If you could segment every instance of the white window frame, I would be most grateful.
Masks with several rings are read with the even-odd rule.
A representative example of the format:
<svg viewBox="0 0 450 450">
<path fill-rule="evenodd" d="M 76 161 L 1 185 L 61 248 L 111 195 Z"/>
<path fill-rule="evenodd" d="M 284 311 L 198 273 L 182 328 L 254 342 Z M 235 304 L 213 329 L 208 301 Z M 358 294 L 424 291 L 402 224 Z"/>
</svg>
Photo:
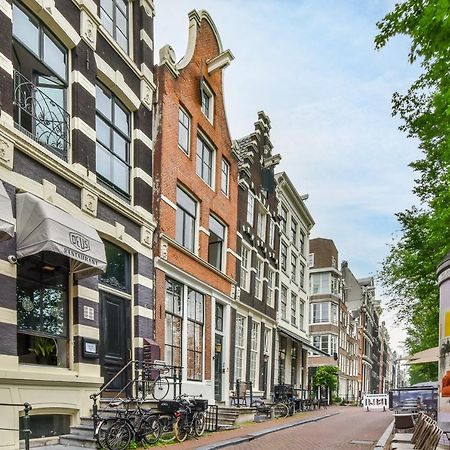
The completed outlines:
<svg viewBox="0 0 450 450">
<path fill-rule="evenodd" d="M 250 352 L 250 358 L 249 377 L 252 384 L 253 389 L 258 390 L 259 382 L 259 369 L 258 371 L 259 364 L 260 330 L 260 323 L 252 320 L 252 324 L 250 344 L 249 348 Z"/>
<path fill-rule="evenodd" d="M 305 286 L 305 275 L 306 267 L 304 263 L 300 261 L 300 272 L 299 283 L 301 288 L 304 288 Z"/>
<path fill-rule="evenodd" d="M 281 230 L 286 236 L 287 234 L 288 222 L 289 214 L 288 209 L 282 204 L 280 204 L 280 224 Z"/>
<path fill-rule="evenodd" d="M 315 273 L 311 274 L 311 295 L 322 294 L 331 294 L 331 275 L 328 271 L 324 273 Z M 315 283 L 317 279 L 319 283 Z M 317 284 L 317 289 L 314 288 Z"/>
<path fill-rule="evenodd" d="M 248 193 L 247 202 L 247 221 L 253 228 L 254 222 L 254 209 L 255 199 L 253 195 L 249 189 L 247 192 Z"/>
<path fill-rule="evenodd" d="M 298 296 L 291 292 L 291 309 L 290 307 L 291 313 L 291 325 L 298 328 Z"/>
<path fill-rule="evenodd" d="M 274 221 L 270 216 L 269 221 L 269 237 L 268 242 L 269 240 L 269 246 L 272 248 L 274 248 L 275 244 L 275 223 Z"/>
<path fill-rule="evenodd" d="M 250 292 L 250 271 L 252 255 L 252 249 L 243 244 L 242 243 L 241 254 L 241 259 L 240 286 L 245 292 Z M 245 260 L 243 256 L 245 250 L 248 256 L 245 265 Z"/>
<path fill-rule="evenodd" d="M 265 241 L 266 237 L 266 226 L 267 214 L 264 210 L 260 209 L 259 210 L 257 216 L 257 233 L 258 237 Z"/>
<path fill-rule="evenodd" d="M 288 321 L 287 317 L 288 303 L 288 289 L 285 285 L 281 285 L 280 292 L 280 315 L 282 320 L 287 322 Z M 287 295 L 283 296 L 283 292 L 287 293 L 285 294 Z M 283 298 L 285 298 L 285 302 L 283 302 Z M 285 305 L 284 309 L 283 305 Z"/>
<path fill-rule="evenodd" d="M 296 254 L 295 254 L 291 252 L 290 258 L 291 266 L 291 280 L 295 283 L 297 284 L 298 280 L 298 261 L 299 259 Z M 294 263 L 295 261 L 295 265 Z"/>
<path fill-rule="evenodd" d="M 256 268 L 255 273 L 255 296 L 258 300 L 262 300 L 263 282 L 264 264 L 264 260 L 258 256 L 257 255 L 255 267 Z"/>
<path fill-rule="evenodd" d="M 316 303 L 311 303 L 310 322 L 312 324 L 317 324 L 330 323 L 330 302 L 314 302 Z M 318 320 L 316 321 L 315 322 L 314 311 L 316 308 L 318 311 Z"/>
<path fill-rule="evenodd" d="M 247 322 L 246 317 L 238 314 L 236 316 L 235 341 L 235 346 L 237 351 L 235 351 L 235 359 L 234 376 L 235 380 L 241 380 L 241 381 L 245 379 L 246 359 L 246 328 Z M 240 373 L 238 373 L 238 366 L 237 362 L 239 357 L 239 353 L 241 356 Z M 238 326 L 241 327 L 240 322 L 242 325 L 242 340 L 240 334 L 238 334 Z"/>
<path fill-rule="evenodd" d="M 276 277 L 275 272 L 276 271 L 269 266 L 271 265 L 268 266 L 267 285 L 267 305 L 269 306 L 273 306 L 274 304 L 274 299 L 275 281 Z"/>
<path fill-rule="evenodd" d="M 214 94 L 213 92 L 206 82 L 203 81 L 201 88 L 201 110 L 204 116 L 212 123 L 213 123 L 214 115 Z M 209 99 L 209 113 L 206 112 L 203 105 L 203 94 L 204 92 Z"/>
<path fill-rule="evenodd" d="M 197 137 L 196 153 L 195 157 L 195 161 L 196 175 L 207 185 L 213 190 L 215 190 L 215 186 L 216 156 L 216 151 L 214 147 L 210 142 L 204 135 L 199 133 Z M 212 156 L 211 159 L 211 184 L 203 178 L 202 173 L 198 173 L 197 168 L 197 161 L 199 153 L 199 141 L 201 141 L 204 146 L 210 151 Z M 203 157 L 204 155 L 202 150 L 201 160 L 202 162 L 202 168 L 203 166 Z"/>
<path fill-rule="evenodd" d="M 229 196 L 230 184 L 230 171 L 231 167 L 230 165 L 226 159 L 222 157 L 221 168 L 221 190 L 224 195 L 228 197 Z M 224 185 L 224 177 L 225 179 L 225 190 L 223 189 Z M 227 169 L 225 172 L 224 169 L 224 165 Z"/>
<path fill-rule="evenodd" d="M 314 253 L 309 253 L 308 258 L 308 267 L 310 268 L 314 267 Z"/>
<path fill-rule="evenodd" d="M 305 302 L 301 297 L 299 300 L 299 325 L 300 329 L 304 330 L 305 328 L 305 322 L 304 318 L 305 308 Z"/>
<path fill-rule="evenodd" d="M 297 248 L 298 235 L 299 225 L 297 219 L 296 221 L 292 215 L 291 216 L 291 224 L 290 228 L 291 236 L 291 240 L 294 246 Z M 295 223 L 295 228 L 294 226 Z"/>
<path fill-rule="evenodd" d="M 183 152 L 184 153 L 189 156 L 190 152 L 191 131 L 191 118 L 190 116 L 183 107 L 179 106 L 178 123 L 178 146 Z M 185 149 L 180 143 L 180 126 L 184 127 L 185 129 L 187 128 L 187 148 Z M 181 114 L 186 118 L 188 122 L 187 127 L 180 120 L 180 114 Z"/>
</svg>

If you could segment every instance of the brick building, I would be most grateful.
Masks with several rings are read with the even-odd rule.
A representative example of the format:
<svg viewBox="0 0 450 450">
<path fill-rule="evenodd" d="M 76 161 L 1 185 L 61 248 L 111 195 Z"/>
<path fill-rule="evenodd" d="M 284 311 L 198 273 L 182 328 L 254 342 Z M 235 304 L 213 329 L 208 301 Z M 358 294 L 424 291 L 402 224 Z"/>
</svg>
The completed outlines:
<svg viewBox="0 0 450 450">
<path fill-rule="evenodd" d="M 63 435 L 84 416 L 88 416 L 91 404 L 88 397 L 132 358 L 142 358 L 144 339 L 153 337 L 153 313 L 152 244 L 155 225 L 152 214 L 152 111 L 155 88 L 153 81 L 153 6 L 150 0 L 135 2 L 106 0 L 84 1 L 1 0 L 0 5 L 0 192 L 1 201 L 0 218 L 4 231 L 0 244 L 0 403 L 30 402 L 33 406 L 32 421 L 35 436 Z M 1 427 L 18 428 L 20 423 L 18 409 L 0 406 Z M 18 448 L 18 432 L 2 432 L 1 448 Z M 127 372 L 108 388 L 116 393 L 127 380 Z"/>
<path fill-rule="evenodd" d="M 359 352 L 358 339 L 358 330 L 349 309 L 341 271 L 339 266 L 338 251 L 333 241 L 329 239 L 318 238 L 310 240 L 310 333 L 313 345 L 330 356 L 309 356 L 308 363 L 312 375 L 317 367 L 325 365 L 332 365 L 338 367 L 339 372 L 338 387 L 338 396 L 347 400 L 354 400 L 357 395 L 358 360 L 356 356 Z"/>
<path fill-rule="evenodd" d="M 275 382 L 292 384 L 296 388 L 307 388 L 307 355 L 311 347 L 309 335 L 309 269 L 308 265 L 309 247 L 309 237 L 314 221 L 305 203 L 306 197 L 300 195 L 288 176 L 285 172 L 276 174 L 278 205 L 278 215 L 280 220 L 279 283 L 279 299 L 277 311 L 277 331 L 275 349 Z"/>
<path fill-rule="evenodd" d="M 273 155 L 270 137 L 271 122 L 264 112 L 259 112 L 254 132 L 237 141 L 239 156 L 238 240 L 238 252 L 240 256 L 236 266 L 238 280 L 240 285 L 238 298 L 231 311 L 231 321 L 234 325 L 231 334 L 231 344 L 232 352 L 230 360 L 230 382 L 234 383 L 238 380 L 252 382 L 255 395 L 267 396 L 271 393 L 274 381 L 274 365 L 276 326 L 276 312 L 278 292 L 278 258 L 279 244 L 278 203 L 275 190 L 274 169 L 281 159 L 279 155 Z"/>
<path fill-rule="evenodd" d="M 220 37 L 212 19 L 205 11 L 192 11 L 189 15 L 189 39 L 187 52 L 178 64 L 171 46 L 161 48 L 157 80 L 158 85 L 157 136 L 154 161 L 156 218 L 158 222 L 158 238 L 155 249 L 156 285 L 156 339 L 161 348 L 161 358 L 169 364 L 183 367 L 183 391 L 190 394 L 201 394 L 208 399 L 224 400 L 228 398 L 230 370 L 228 362 L 231 351 L 229 336 L 232 319 L 230 310 L 235 290 L 236 261 L 237 191 L 238 168 L 226 120 L 223 93 L 223 71 L 233 58 L 231 52 L 223 49 Z"/>
</svg>

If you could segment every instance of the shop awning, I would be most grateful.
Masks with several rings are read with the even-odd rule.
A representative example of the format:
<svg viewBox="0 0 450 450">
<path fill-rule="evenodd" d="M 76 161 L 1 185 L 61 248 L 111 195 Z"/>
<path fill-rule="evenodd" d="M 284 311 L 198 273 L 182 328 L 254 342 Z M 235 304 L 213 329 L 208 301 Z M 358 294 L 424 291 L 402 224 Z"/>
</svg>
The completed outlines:
<svg viewBox="0 0 450 450">
<path fill-rule="evenodd" d="M 421 364 L 433 362 L 439 362 L 439 347 L 433 347 L 435 348 L 430 348 L 419 352 L 412 355 L 409 358 L 405 363 L 407 365 L 417 364 Z"/>
<path fill-rule="evenodd" d="M 28 193 L 21 193 L 16 196 L 17 250 L 17 257 L 21 258 L 45 251 L 55 252 L 71 258 L 71 270 L 76 274 L 77 278 L 84 278 L 102 273 L 106 270 L 106 257 L 104 245 L 96 230 L 60 209 Z"/>
<path fill-rule="evenodd" d="M 14 221 L 12 211 L 11 201 L 2 182 L 0 180 L 0 241 L 4 241 L 10 239 L 14 236 Z"/>
<path fill-rule="evenodd" d="M 288 330 L 281 327 L 278 327 L 278 331 L 281 333 L 302 344 L 302 347 L 305 348 L 310 351 L 314 354 L 318 356 L 323 356 L 332 357 L 329 354 L 314 346 L 308 341 L 300 336 Z"/>
</svg>

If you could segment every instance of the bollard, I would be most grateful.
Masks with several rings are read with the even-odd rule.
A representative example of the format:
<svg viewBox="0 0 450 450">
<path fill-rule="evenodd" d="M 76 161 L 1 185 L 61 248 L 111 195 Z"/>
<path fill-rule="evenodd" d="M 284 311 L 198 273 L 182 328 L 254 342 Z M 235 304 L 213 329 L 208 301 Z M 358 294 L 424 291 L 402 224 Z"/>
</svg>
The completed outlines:
<svg viewBox="0 0 450 450">
<path fill-rule="evenodd" d="M 29 412 L 30 412 L 32 408 L 30 404 L 28 403 L 24 403 L 24 418 L 23 422 L 24 426 L 23 433 L 24 431 L 25 446 L 25 450 L 30 450 L 30 437 L 31 433 L 30 424 L 30 417 Z"/>
</svg>

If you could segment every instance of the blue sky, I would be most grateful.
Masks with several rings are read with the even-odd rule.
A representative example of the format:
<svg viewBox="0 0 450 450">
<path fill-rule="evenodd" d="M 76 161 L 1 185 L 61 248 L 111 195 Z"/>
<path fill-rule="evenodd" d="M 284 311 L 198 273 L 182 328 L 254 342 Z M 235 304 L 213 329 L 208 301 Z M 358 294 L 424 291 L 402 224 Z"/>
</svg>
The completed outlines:
<svg viewBox="0 0 450 450">
<path fill-rule="evenodd" d="M 408 40 L 397 38 L 379 53 L 374 50 L 375 23 L 394 7 L 393 0 L 156 0 L 155 53 L 157 62 L 159 49 L 166 44 L 172 45 L 178 58 L 183 57 L 187 42 L 188 12 L 193 9 L 207 9 L 217 25 L 224 47 L 231 49 L 235 57 L 225 76 L 225 90 L 228 121 L 233 139 L 252 132 L 257 111 L 264 110 L 271 119 L 274 150 L 282 155 L 280 170 L 286 171 L 300 192 L 309 194 L 308 206 L 316 222 L 311 236 L 332 238 L 338 247 L 341 260 L 346 259 L 357 278 L 375 274 L 388 249 L 387 245 L 399 228 L 394 215 L 416 201 L 411 193 L 414 175 L 407 165 L 419 156 L 416 143 L 397 130 L 399 120 L 391 116 L 391 96 L 394 91 L 405 92 L 418 73 L 417 68 L 407 64 Z M 397 346 L 404 336 L 392 330 L 392 343 Z M 385 313 L 388 325 L 393 325 L 393 313 Z"/>
</svg>

